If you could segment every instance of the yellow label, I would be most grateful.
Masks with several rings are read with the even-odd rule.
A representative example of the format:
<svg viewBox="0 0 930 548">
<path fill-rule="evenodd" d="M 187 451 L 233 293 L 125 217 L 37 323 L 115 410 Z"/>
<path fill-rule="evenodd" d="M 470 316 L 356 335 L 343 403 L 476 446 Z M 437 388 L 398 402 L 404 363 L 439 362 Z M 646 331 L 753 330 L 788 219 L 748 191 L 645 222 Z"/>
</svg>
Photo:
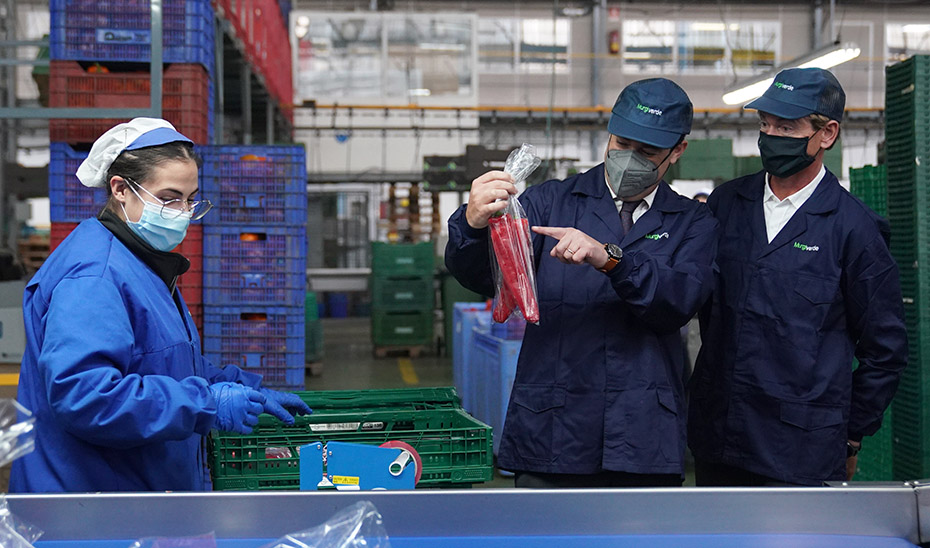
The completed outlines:
<svg viewBox="0 0 930 548">
<path fill-rule="evenodd" d="M 333 476 L 332 483 L 335 485 L 359 485 L 359 477 L 345 476 Z"/>
</svg>

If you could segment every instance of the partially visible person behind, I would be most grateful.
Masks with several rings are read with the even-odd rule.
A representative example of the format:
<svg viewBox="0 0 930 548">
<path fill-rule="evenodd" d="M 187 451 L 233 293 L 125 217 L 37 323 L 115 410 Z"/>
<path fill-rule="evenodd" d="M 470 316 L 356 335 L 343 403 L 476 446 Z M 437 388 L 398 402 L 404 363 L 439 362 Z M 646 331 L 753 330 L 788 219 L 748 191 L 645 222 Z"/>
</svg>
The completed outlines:
<svg viewBox="0 0 930 548">
<path fill-rule="evenodd" d="M 198 195 L 198 160 L 191 141 L 162 119 L 138 118 L 108 130 L 95 143 L 76 175 L 85 186 L 107 188 L 109 199 L 98 217 L 82 221 L 49 257 L 27 285 L 23 305 L 27 343 L 21 367 L 18 400 L 36 416 L 35 451 L 13 462 L 10 492 L 198 491 L 211 489 L 203 438 L 212 428 L 249 434 L 263 411 L 289 423 L 295 421 L 289 410 L 306 414 L 312 411 L 295 395 L 263 388 L 260 377 L 231 365 L 219 369 L 202 356 L 199 334 L 175 282 L 191 265 L 185 257 L 171 252 L 184 238 L 190 221 L 204 216 L 213 206 Z"/>
<path fill-rule="evenodd" d="M 780 72 L 763 96 L 745 107 L 758 110 L 760 121 L 759 147 L 764 170 L 719 186 L 706 202 L 721 224 L 717 285 L 712 299 L 700 314 L 702 345 L 690 386 L 689 443 L 695 456 L 696 484 L 703 486 L 814 485 L 852 479 L 862 439 L 878 431 L 907 361 L 907 342 L 898 269 L 889 251 L 889 224 L 841 187 L 836 176 L 823 167 L 823 155 L 838 140 L 846 95 L 833 74 L 821 69 L 791 69 Z M 853 371 L 854 357 L 860 365 Z"/>
<path fill-rule="evenodd" d="M 693 199 L 697 201 L 702 203 L 706 203 L 708 198 L 711 193 L 713 189 L 709 188 L 703 188 L 693 195 Z"/>
</svg>

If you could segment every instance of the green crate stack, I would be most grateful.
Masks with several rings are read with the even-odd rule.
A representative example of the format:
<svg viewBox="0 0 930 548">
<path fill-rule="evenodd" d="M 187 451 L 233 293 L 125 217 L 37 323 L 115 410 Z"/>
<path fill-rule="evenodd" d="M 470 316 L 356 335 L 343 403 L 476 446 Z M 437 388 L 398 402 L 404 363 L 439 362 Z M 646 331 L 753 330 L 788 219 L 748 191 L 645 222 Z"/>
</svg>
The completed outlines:
<svg viewBox="0 0 930 548">
<path fill-rule="evenodd" d="M 930 438 L 925 433 L 930 430 L 930 269 L 930 186 L 930 62 L 930 56 L 916 56 L 886 68 L 886 152 L 888 207 L 888 217 L 891 224 L 891 250 L 899 265 L 909 342 L 909 356 L 908 365 L 902 376 L 893 405 L 894 411 L 893 431 L 894 439 L 893 461 L 895 480 L 911 480 L 930 476 Z"/>
<path fill-rule="evenodd" d="M 392 244 L 380 242 L 372 242 L 371 304 L 372 339 L 375 347 L 426 346 L 433 344 L 433 311 L 435 307 L 434 272 L 434 251 L 432 242 L 409 244 Z"/>
<path fill-rule="evenodd" d="M 676 179 L 691 180 L 711 179 L 720 182 L 728 181 L 739 175 L 736 170 L 736 161 L 732 153 L 732 139 L 689 139 L 687 152 L 681 156 L 677 163 L 672 165 L 665 179 L 669 182 Z"/>
<path fill-rule="evenodd" d="M 858 455 L 856 472 L 854 481 L 894 481 L 893 464 L 893 432 L 892 419 L 893 415 L 892 406 L 886 410 L 880 429 L 874 434 L 864 439 L 862 443 L 862 448 Z M 858 360 L 854 360 L 854 369 L 858 367 Z"/>
<path fill-rule="evenodd" d="M 299 447 L 310 443 L 335 441 L 379 445 L 387 441 L 398 440 L 407 442 L 419 453 L 423 464 L 422 477 L 417 487 L 466 487 L 491 480 L 493 471 L 491 428 L 468 415 L 461 407 L 461 401 L 453 388 L 296 392 L 314 411 L 313 415 L 296 417 L 295 425 L 286 425 L 270 415 L 263 415 L 250 435 L 213 431 L 208 442 L 208 460 L 215 490 L 293 490 L 299 488 Z"/>
<path fill-rule="evenodd" d="M 757 173 L 763 169 L 762 161 L 760 156 L 749 156 L 745 157 L 735 157 L 734 159 L 736 163 L 736 176 L 740 177 Z"/>
<path fill-rule="evenodd" d="M 883 217 L 887 217 L 888 211 L 887 169 L 885 165 L 875 166 L 868 165 L 861 168 L 849 170 L 850 192 L 861 200 L 871 209 Z"/>
<path fill-rule="evenodd" d="M 315 292 L 307 292 L 305 300 L 305 361 L 309 363 L 322 361 L 323 355 L 323 336 L 322 323 L 319 317 L 319 312 L 317 300 L 317 296 Z"/>
</svg>

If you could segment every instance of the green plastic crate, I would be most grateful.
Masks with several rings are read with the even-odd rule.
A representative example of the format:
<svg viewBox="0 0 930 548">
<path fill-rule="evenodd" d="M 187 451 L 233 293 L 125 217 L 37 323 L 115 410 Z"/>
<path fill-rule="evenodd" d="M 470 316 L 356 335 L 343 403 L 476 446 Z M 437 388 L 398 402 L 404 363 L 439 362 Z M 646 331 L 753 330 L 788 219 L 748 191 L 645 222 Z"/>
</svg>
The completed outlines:
<svg viewBox="0 0 930 548">
<path fill-rule="evenodd" d="M 678 162 L 670 167 L 666 180 L 671 181 L 676 179 L 693 180 L 711 179 L 720 182 L 729 180 L 740 174 L 736 172 L 736 164 L 732 151 L 732 139 L 688 139 L 688 150 L 681 157 Z"/>
<path fill-rule="evenodd" d="M 464 487 L 491 480 L 493 474 L 492 439 L 491 427 L 475 419 L 460 409 L 416 410 L 378 409 L 316 410 L 313 415 L 298 418 L 294 426 L 286 426 L 275 418 L 263 415 L 253 434 L 247 435 L 213 432 L 208 446 L 214 490 L 295 490 L 299 488 L 299 454 L 297 448 L 310 443 L 335 441 L 376 445 L 392 440 L 405 441 L 415 448 L 424 463 L 419 487 Z M 292 456 L 287 458 L 267 458 L 267 448 L 286 448 Z"/>
<path fill-rule="evenodd" d="M 389 276 L 402 276 L 406 275 L 423 276 L 432 276 L 434 267 L 434 247 L 432 242 L 427 242 L 412 244 L 392 244 L 380 242 L 372 242 L 372 275 Z"/>
<path fill-rule="evenodd" d="M 388 277 L 372 275 L 371 283 L 372 308 L 377 311 L 405 311 L 432 310 L 435 305 L 435 294 L 432 276 L 412 277 Z"/>
<path fill-rule="evenodd" d="M 930 427 L 930 308 L 930 270 L 926 267 L 930 262 L 930 168 L 913 161 L 930 153 L 930 56 L 916 56 L 886 68 L 886 147 L 888 216 L 891 226 L 891 251 L 899 265 L 909 344 L 908 365 L 902 375 L 893 404 L 893 474 L 895 480 L 912 480 L 930 476 L 930 439 L 925 435 Z"/>
<path fill-rule="evenodd" d="M 413 410 L 434 409 L 446 409 L 461 408 L 461 400 L 455 388 L 449 387 L 385 389 L 308 391 L 293 392 L 315 410 L 378 409 L 385 408 L 397 408 Z"/>
<path fill-rule="evenodd" d="M 880 215 L 887 216 L 888 208 L 887 168 L 883 166 L 865 166 L 861 168 L 849 170 L 850 192 L 859 198 L 874 211 Z"/>
<path fill-rule="evenodd" d="M 309 363 L 322 361 L 324 353 L 323 334 L 322 323 L 320 319 L 314 319 L 305 321 L 305 361 Z"/>
<path fill-rule="evenodd" d="M 747 157 L 735 157 L 736 167 L 736 176 L 739 177 L 756 173 L 763 169 L 762 161 L 760 156 L 749 156 Z"/>
<path fill-rule="evenodd" d="M 403 346 L 428 345 L 432 343 L 433 337 L 433 310 L 421 311 L 389 312 L 372 310 L 372 340 L 375 346 Z"/>
</svg>

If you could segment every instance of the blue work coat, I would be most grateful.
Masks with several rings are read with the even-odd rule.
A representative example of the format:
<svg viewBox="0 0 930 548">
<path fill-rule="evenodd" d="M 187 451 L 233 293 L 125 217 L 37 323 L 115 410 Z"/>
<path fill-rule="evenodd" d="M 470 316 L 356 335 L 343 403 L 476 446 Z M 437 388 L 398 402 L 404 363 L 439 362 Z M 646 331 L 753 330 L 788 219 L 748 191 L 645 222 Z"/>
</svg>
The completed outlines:
<svg viewBox="0 0 930 548">
<path fill-rule="evenodd" d="M 607 275 L 588 265 L 565 265 L 548 254 L 558 241 L 533 233 L 540 315 L 539 325 L 527 325 L 499 449 L 498 463 L 504 469 L 550 473 L 592 474 L 606 470 L 646 474 L 682 474 L 685 443 L 685 412 L 682 381 L 683 353 L 679 330 L 697 311 L 712 291 L 717 224 L 705 205 L 678 195 L 662 181 L 651 207 L 623 237 L 618 210 L 606 186 L 603 164 L 563 181 L 553 180 L 527 189 L 519 198 L 532 225 L 576 228 L 601 242 L 616 242 L 624 251 L 620 263 Z M 467 224 L 464 205 L 449 220 L 450 239 L 446 249 L 446 267 L 464 286 L 482 294 L 494 294 L 489 255 L 488 229 L 476 230 Z"/>
<path fill-rule="evenodd" d="M 763 211 L 764 171 L 729 182 L 716 189 L 707 202 L 722 226 L 718 260 L 720 272 L 714 295 L 701 314 L 702 347 L 690 386 L 689 444 L 697 459 L 734 466 L 784 482 L 810 485 L 845 479 L 846 439 L 858 440 L 878 430 L 885 409 L 891 400 L 908 356 L 898 269 L 887 247 L 888 223 L 843 189 L 829 171 L 814 192 L 769 244 Z M 853 371 L 854 353 L 861 365 Z"/>
<path fill-rule="evenodd" d="M 179 292 L 172 294 L 165 282 L 95 218 L 82 222 L 45 262 L 26 287 L 23 304 L 27 344 L 21 368 L 18 400 L 36 416 L 35 451 L 13 462 L 10 492 L 53 492 L 203 490 L 211 488 L 205 462 L 204 439 L 215 421 L 216 405 L 208 387 L 211 383 L 226 380 L 258 387 L 262 378 L 229 365 L 221 371 L 202 357 L 198 332 Z"/>
</svg>

